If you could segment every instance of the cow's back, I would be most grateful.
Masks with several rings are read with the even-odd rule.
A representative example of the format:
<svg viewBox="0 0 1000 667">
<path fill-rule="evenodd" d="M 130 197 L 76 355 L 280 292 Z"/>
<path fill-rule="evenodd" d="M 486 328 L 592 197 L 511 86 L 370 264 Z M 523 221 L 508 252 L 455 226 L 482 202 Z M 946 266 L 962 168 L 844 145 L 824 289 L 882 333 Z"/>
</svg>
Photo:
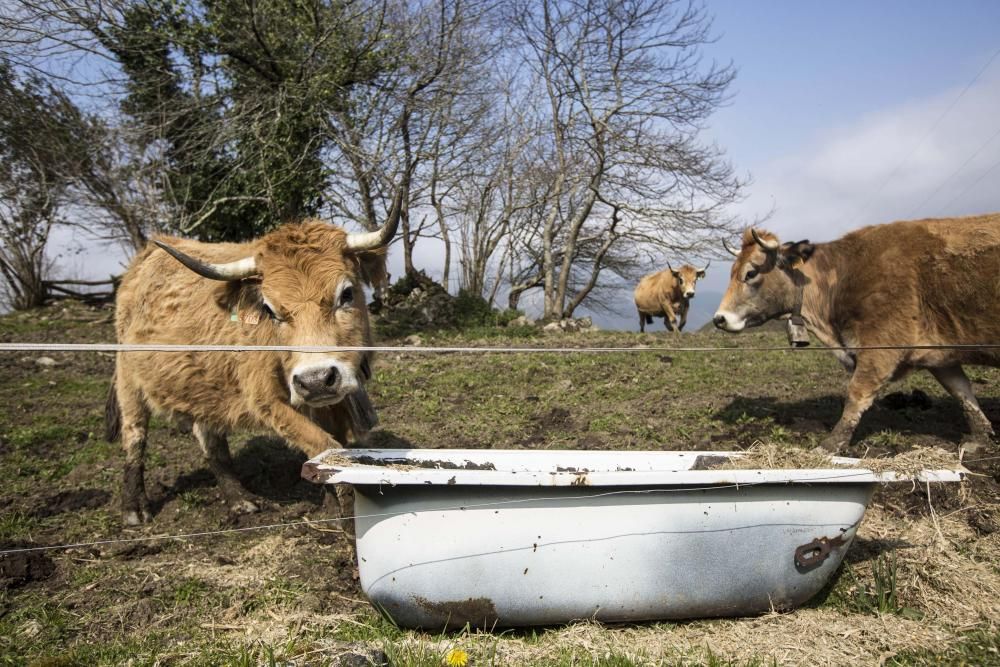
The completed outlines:
<svg viewBox="0 0 1000 667">
<path fill-rule="evenodd" d="M 830 291 L 835 325 L 854 334 L 854 343 L 863 338 L 865 344 L 946 344 L 969 345 L 1000 342 L 1000 214 L 964 218 L 907 221 L 863 228 L 829 244 L 832 254 L 815 259 L 827 263 L 835 276 L 835 284 L 819 286 Z M 995 353 L 978 353 L 970 360 L 979 363 L 993 363 Z"/>
<path fill-rule="evenodd" d="M 150 244 L 134 258 L 121 280 L 116 301 L 116 331 L 120 343 L 178 343 L 217 342 L 219 338 L 230 339 L 231 327 L 221 327 L 218 320 L 225 315 L 220 308 L 220 299 L 226 288 L 224 283 L 203 278 L 187 268 L 165 252 Z M 164 238 L 165 242 L 199 259 L 216 264 L 239 260 L 252 253 L 251 244 L 204 244 L 185 239 Z"/>
<path fill-rule="evenodd" d="M 116 303 L 116 329 L 119 342 L 126 344 L 150 343 L 196 345 L 270 344 L 260 336 L 266 327 L 247 327 L 231 320 L 224 303 L 228 283 L 206 279 L 191 271 L 165 252 L 151 245 L 137 255 L 123 276 Z M 241 397 L 243 388 L 270 367 L 260 353 L 207 352 L 125 352 L 117 355 L 116 380 L 136 389 L 156 411 L 171 414 L 182 414 L 229 427 L 245 422 L 250 409 Z M 215 263 L 235 261 L 251 254 L 250 244 L 202 244 L 192 241 L 171 238 L 165 241 L 201 260 Z"/>
<path fill-rule="evenodd" d="M 643 276 L 634 291 L 634 302 L 640 311 L 652 314 L 662 314 L 663 310 L 661 306 L 664 300 L 670 300 L 674 285 L 674 280 L 670 269 Z"/>
</svg>

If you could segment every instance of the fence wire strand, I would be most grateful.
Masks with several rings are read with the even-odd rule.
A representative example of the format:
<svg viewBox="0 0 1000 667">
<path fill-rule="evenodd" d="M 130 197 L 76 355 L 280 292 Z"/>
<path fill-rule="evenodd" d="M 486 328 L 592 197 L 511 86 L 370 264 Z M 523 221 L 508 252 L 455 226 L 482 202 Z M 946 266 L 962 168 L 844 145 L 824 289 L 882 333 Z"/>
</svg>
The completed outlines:
<svg viewBox="0 0 1000 667">
<path fill-rule="evenodd" d="M 918 351 L 949 350 L 968 351 L 1000 349 L 1000 343 L 952 344 L 915 344 L 903 345 L 811 346 L 801 347 L 779 346 L 674 346 L 542 347 L 484 346 L 479 347 L 457 346 L 348 346 L 238 345 L 197 345 L 144 343 L 140 344 L 100 343 L 0 343 L 0 352 L 258 352 L 290 352 L 313 353 L 350 352 L 482 354 L 499 353 L 507 354 L 630 353 L 665 352 L 799 352 L 820 351 L 907 350 Z"/>
<path fill-rule="evenodd" d="M 1000 343 L 848 346 L 813 346 L 794 348 L 789 346 L 674 346 L 589 347 L 435 346 L 301 346 L 267 345 L 220 345 L 73 343 L 0 343 L 0 352 L 291 352 L 315 353 L 350 352 L 470 354 L 580 354 L 624 353 L 781 352 L 887 350 L 971 350 L 1000 349 Z M 167 540 L 180 540 L 364 519 L 384 518 L 414 513 L 410 510 L 280 523 L 170 535 L 158 535 L 0 550 L 0 557 L 20 553 L 49 551 Z M 498 507 L 526 502 L 579 500 L 621 495 L 690 492 L 749 487 L 772 482 L 694 487 L 612 491 L 601 493 L 572 496 L 539 497 L 439 508 L 435 511 L 448 511 Z M 1000 459 L 999 456 L 964 461 L 968 463 Z M 819 477 L 801 481 L 822 481 L 827 478 Z M 841 479 L 856 473 L 828 478 Z M 791 479 L 781 483 L 793 484 L 798 480 Z"/>
<path fill-rule="evenodd" d="M 779 482 L 769 481 L 697 486 L 691 486 L 645 489 L 631 489 L 575 495 L 540 496 L 432 508 L 433 512 L 450 511 L 465 511 L 471 509 L 489 509 L 525 503 L 584 500 L 617 496 L 684 493 L 748 488 L 763 485 L 788 484 L 837 481 L 848 480 L 853 477 L 868 475 L 871 471 L 864 469 L 852 469 L 840 474 L 823 477 L 812 477 L 800 480 L 790 479 Z M 191 539 L 229 534 L 278 529 L 364 519 L 386 518 L 414 514 L 416 510 L 400 510 L 400 511 L 333 517 L 325 519 L 309 519 L 299 521 L 169 535 L 160 535 L 110 539 L 86 542 L 39 546 L 0 550 L 0 558 L 10 554 L 84 548 L 117 544 L 150 542 L 154 541 Z"/>
</svg>

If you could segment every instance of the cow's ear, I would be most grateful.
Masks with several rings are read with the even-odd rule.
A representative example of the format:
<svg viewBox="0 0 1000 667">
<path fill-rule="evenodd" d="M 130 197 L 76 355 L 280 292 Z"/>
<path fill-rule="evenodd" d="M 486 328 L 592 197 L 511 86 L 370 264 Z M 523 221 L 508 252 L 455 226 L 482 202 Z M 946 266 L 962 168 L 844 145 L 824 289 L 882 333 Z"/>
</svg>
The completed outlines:
<svg viewBox="0 0 1000 667">
<path fill-rule="evenodd" d="M 783 244 L 781 251 L 781 261 L 783 265 L 789 268 L 795 268 L 810 259 L 816 247 L 807 240 L 797 242 Z"/>
<path fill-rule="evenodd" d="M 387 279 L 386 264 L 386 252 L 385 248 L 380 248 L 375 250 L 356 252 L 355 256 L 357 260 L 360 271 L 360 277 L 369 287 L 378 288 L 384 286 Z"/>
</svg>

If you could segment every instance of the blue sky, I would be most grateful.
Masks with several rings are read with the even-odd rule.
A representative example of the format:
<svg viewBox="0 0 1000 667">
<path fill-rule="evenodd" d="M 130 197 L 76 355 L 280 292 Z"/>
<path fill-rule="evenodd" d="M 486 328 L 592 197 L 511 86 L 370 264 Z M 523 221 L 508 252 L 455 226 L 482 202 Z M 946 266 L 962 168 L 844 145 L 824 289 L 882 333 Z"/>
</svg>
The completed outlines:
<svg viewBox="0 0 1000 667">
<path fill-rule="evenodd" d="M 730 103 L 714 116 L 704 138 L 722 146 L 738 171 L 754 177 L 746 200 L 732 209 L 747 220 L 775 209 L 767 225 L 783 237 L 827 241 L 860 226 L 904 218 L 1000 211 L 1000 55 L 928 136 L 927 132 L 1000 47 L 1000 1 L 899 2 L 755 2 L 736 0 L 706 0 L 719 41 L 706 48 L 706 58 L 735 63 L 739 72 Z M 728 265 L 717 260 L 700 288 L 688 327 L 697 327 L 713 311 L 728 278 Z M 597 322 L 607 328 L 638 328 L 629 290 L 621 293 L 620 317 L 597 316 Z M 106 275 L 115 259 L 90 256 L 68 258 L 69 273 Z M 439 249 L 422 242 L 416 262 L 439 275 Z M 390 262 L 393 275 L 401 275 L 401 253 L 394 249 Z"/>
<path fill-rule="evenodd" d="M 740 166 L 748 166 L 793 150 L 830 128 L 852 124 L 868 113 L 938 93 L 955 86 L 964 87 L 1000 45 L 1000 2 L 856 2 L 754 2 L 734 0 L 709 0 L 707 8 L 715 17 L 714 28 L 720 39 L 705 52 L 720 61 L 733 60 L 739 71 L 733 103 L 716 114 L 712 132 Z"/>
</svg>

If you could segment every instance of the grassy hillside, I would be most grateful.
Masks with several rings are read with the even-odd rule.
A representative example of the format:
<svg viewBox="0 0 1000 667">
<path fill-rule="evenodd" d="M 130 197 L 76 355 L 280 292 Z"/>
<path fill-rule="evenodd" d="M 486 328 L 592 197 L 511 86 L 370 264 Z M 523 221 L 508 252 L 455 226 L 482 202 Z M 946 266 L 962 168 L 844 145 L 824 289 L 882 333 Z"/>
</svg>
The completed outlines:
<svg viewBox="0 0 1000 667">
<path fill-rule="evenodd" d="M 959 492 L 897 486 L 879 491 L 841 571 L 819 597 L 800 611 L 754 618 L 607 626 L 591 623 L 514 632 L 433 634 L 399 630 L 373 612 L 357 586 L 347 544 L 333 523 L 175 540 L 86 546 L 29 557 L 0 557 L 0 665 L 151 664 L 350 664 L 348 656 L 385 654 L 393 665 L 440 665 L 445 651 L 456 646 L 471 653 L 474 665 L 820 664 L 1000 664 L 1000 470 L 995 459 L 969 463 L 978 474 Z M 753 345 L 785 345 L 781 330 L 727 337 L 714 332 L 684 336 L 603 332 L 543 335 L 532 329 L 483 329 L 461 334 L 424 335 L 423 345 L 684 346 L 732 344 L 733 351 L 702 353 L 656 350 L 598 355 L 388 354 L 377 357 L 372 394 L 383 424 L 373 442 L 431 447 L 630 449 L 739 449 L 760 441 L 786 447 L 814 445 L 839 416 L 847 377 L 828 352 L 745 352 Z M 239 477 L 264 503 L 260 515 L 230 516 L 192 437 L 154 419 L 146 481 L 157 515 L 148 527 L 124 530 L 117 512 L 122 452 L 101 439 L 103 406 L 113 363 L 111 354 L 49 353 L 54 365 L 38 364 L 39 353 L 0 353 L 0 549 L 260 526 L 326 516 L 321 490 L 297 477 L 304 455 L 267 433 L 240 433 L 231 438 Z M 850 454 L 876 456 L 932 445 L 954 451 L 964 430 L 962 410 L 924 373 L 893 386 L 863 420 Z M 0 317 L 0 341 L 113 342 L 110 312 L 69 304 L 31 314 Z M 1000 425 L 1000 371 L 975 367 L 969 371 L 988 417 Z"/>
</svg>

